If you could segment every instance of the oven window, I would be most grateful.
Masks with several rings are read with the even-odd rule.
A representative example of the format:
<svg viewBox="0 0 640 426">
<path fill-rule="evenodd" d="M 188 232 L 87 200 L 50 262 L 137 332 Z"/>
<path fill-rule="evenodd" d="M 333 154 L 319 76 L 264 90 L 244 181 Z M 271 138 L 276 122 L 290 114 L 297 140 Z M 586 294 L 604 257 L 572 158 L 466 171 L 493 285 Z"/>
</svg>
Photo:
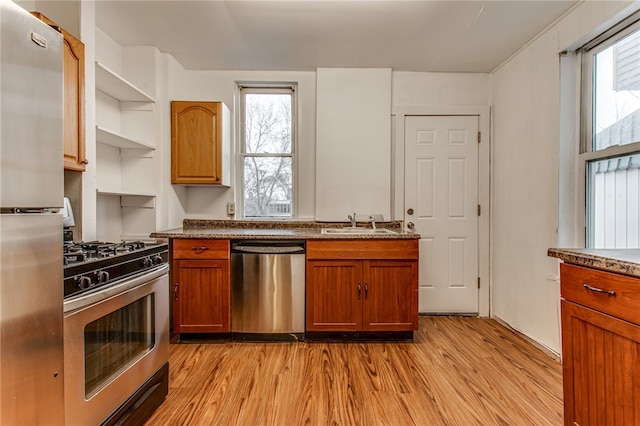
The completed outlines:
<svg viewBox="0 0 640 426">
<path fill-rule="evenodd" d="M 136 301 L 90 323 L 84 329 L 85 380 L 85 398 L 90 398 L 124 370 L 151 350 L 155 344 L 155 328 L 154 295 L 150 294 Z"/>
</svg>

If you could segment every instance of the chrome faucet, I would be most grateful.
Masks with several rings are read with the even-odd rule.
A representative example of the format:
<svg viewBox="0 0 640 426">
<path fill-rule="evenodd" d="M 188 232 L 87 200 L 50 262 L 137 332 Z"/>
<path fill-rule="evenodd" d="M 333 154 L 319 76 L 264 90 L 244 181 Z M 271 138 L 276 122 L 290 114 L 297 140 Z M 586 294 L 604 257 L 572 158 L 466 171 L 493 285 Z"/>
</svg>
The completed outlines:
<svg viewBox="0 0 640 426">
<path fill-rule="evenodd" d="M 353 213 L 353 217 L 352 215 L 348 215 L 348 218 L 351 222 L 351 227 L 354 228 L 356 227 L 356 213 Z"/>
<path fill-rule="evenodd" d="M 372 229 L 376 229 L 376 224 L 374 216 L 370 216 L 369 218 L 371 222 L 372 228 Z"/>
</svg>

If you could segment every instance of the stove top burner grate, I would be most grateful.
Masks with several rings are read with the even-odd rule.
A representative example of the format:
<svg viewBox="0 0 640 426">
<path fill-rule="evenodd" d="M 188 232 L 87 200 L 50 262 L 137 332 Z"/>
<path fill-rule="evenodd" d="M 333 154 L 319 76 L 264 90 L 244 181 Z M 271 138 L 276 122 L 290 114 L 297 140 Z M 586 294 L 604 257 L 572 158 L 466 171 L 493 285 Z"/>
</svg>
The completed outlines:
<svg viewBox="0 0 640 426">
<path fill-rule="evenodd" d="M 144 272 L 168 261 L 168 247 L 166 243 L 156 244 L 145 243 L 140 241 L 113 243 L 97 241 L 65 244 L 63 248 L 64 272 L 64 297 L 67 298 L 108 285 L 115 281 Z"/>
</svg>

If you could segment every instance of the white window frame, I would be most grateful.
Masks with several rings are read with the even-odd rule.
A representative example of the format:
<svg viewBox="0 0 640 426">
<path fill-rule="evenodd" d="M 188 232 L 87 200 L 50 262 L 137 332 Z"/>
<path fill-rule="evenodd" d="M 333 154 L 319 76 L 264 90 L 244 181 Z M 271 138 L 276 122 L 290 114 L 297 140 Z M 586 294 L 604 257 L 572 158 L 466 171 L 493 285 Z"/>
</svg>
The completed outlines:
<svg viewBox="0 0 640 426">
<path fill-rule="evenodd" d="M 236 114 L 236 141 L 236 188 L 240 188 L 235 195 L 237 216 L 241 219 L 261 221 L 266 220 L 295 220 L 298 216 L 298 169 L 297 165 L 298 127 L 298 118 L 297 82 L 236 82 L 236 102 L 238 114 Z M 244 182 L 244 159 L 249 156 L 262 157 L 290 157 L 292 165 L 292 188 L 291 217 L 280 216 L 244 217 L 244 208 L 245 189 Z M 290 93 L 292 97 L 291 138 L 291 153 L 270 154 L 246 154 L 245 149 L 245 114 L 244 93 L 271 93 L 275 94 Z"/>
<path fill-rule="evenodd" d="M 580 58 L 581 68 L 580 131 L 580 146 L 578 158 L 578 176 L 584 177 L 584 185 L 582 185 L 581 202 L 585 209 L 583 218 L 584 224 L 584 237 L 585 247 L 592 247 L 590 225 L 590 211 L 588 168 L 589 162 L 627 155 L 640 153 L 640 141 L 623 145 L 612 146 L 597 151 L 593 151 L 593 110 L 594 56 L 630 33 L 640 30 L 640 11 L 632 15 L 615 25 L 582 47 L 578 53 Z"/>
</svg>

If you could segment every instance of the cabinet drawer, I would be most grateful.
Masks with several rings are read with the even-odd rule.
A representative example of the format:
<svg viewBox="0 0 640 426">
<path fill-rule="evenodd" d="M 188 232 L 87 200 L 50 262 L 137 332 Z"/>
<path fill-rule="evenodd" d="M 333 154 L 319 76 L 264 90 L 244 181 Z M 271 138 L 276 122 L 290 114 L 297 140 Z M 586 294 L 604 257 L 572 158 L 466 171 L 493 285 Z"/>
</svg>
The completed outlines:
<svg viewBox="0 0 640 426">
<path fill-rule="evenodd" d="M 311 240 L 307 242 L 307 260 L 316 259 L 418 259 L 418 244 L 417 240 L 341 240 L 323 241 Z"/>
<path fill-rule="evenodd" d="M 229 240 L 197 239 L 175 239 L 173 242 L 173 259 L 229 259 Z"/>
<path fill-rule="evenodd" d="M 561 281 L 561 296 L 565 299 L 607 314 L 635 323 L 640 324 L 640 285 L 640 279 L 563 263 L 560 265 Z"/>
</svg>

